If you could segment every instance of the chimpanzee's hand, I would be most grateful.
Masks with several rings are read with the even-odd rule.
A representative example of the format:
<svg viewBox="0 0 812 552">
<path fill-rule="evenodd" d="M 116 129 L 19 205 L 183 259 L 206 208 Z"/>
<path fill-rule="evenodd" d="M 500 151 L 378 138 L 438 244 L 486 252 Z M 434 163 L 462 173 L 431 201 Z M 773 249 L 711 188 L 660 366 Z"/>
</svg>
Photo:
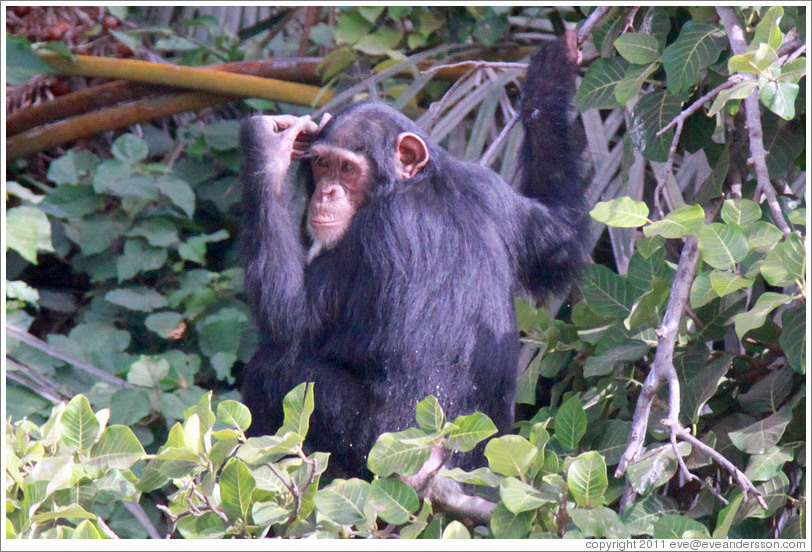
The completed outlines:
<svg viewBox="0 0 812 552">
<path fill-rule="evenodd" d="M 330 115 L 326 114 L 318 125 L 311 120 L 310 116 L 298 117 L 291 115 L 265 116 L 254 116 L 244 122 L 241 131 L 241 145 L 244 150 L 244 162 L 247 173 L 260 177 L 262 181 L 274 188 L 276 192 L 280 192 L 292 160 L 301 158 L 324 125 L 329 121 Z"/>
</svg>

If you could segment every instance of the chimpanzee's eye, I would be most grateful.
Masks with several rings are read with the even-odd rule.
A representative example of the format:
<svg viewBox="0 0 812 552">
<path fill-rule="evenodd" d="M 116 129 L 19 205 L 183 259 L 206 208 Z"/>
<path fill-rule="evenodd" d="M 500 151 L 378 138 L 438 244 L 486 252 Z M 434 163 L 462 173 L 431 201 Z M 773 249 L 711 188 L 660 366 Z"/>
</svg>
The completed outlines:
<svg viewBox="0 0 812 552">
<path fill-rule="evenodd" d="M 345 160 L 342 164 L 341 168 L 342 172 L 347 173 L 349 174 L 354 172 L 355 168 L 353 164 Z"/>
</svg>

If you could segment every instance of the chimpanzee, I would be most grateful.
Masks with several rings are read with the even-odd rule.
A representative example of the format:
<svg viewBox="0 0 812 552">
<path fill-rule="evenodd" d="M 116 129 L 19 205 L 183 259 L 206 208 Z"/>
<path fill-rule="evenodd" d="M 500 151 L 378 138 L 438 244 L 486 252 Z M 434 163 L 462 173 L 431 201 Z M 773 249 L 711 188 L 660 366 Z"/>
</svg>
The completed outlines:
<svg viewBox="0 0 812 552">
<path fill-rule="evenodd" d="M 513 296 L 523 292 L 538 298 L 568 286 L 585 257 L 587 219 L 579 179 L 579 152 L 571 133 L 569 113 L 579 58 L 574 32 L 570 32 L 536 52 L 529 65 L 520 109 L 526 135 L 521 151 L 521 195 L 487 168 L 454 159 L 410 119 L 381 103 L 357 103 L 318 125 L 305 116 L 251 117 L 241 127 L 245 221 L 246 288 L 263 336 L 263 344 L 244 371 L 243 399 L 254 415 L 253 434 L 271 433 L 281 425 L 283 395 L 302 381 L 315 381 L 315 410 L 308 439 L 315 449 L 333 452 L 330 463 L 351 475 L 365 472 L 367 455 L 379 434 L 411 426 L 417 401 L 434 394 L 449 418 L 478 411 L 489 415 L 502 433 L 511 430 L 519 348 Z M 289 171 L 292 158 L 308 163 L 306 229 L 313 244 L 307 249 L 301 226 L 295 219 Z M 458 458 L 455 465 L 470 468 L 482 462 L 481 451 Z"/>
</svg>

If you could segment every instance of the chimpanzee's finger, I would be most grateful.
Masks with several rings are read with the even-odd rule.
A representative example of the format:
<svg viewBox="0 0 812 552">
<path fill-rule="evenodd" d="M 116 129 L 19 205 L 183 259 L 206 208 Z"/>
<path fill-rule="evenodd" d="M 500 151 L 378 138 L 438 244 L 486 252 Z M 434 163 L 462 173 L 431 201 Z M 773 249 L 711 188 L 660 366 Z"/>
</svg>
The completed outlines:
<svg viewBox="0 0 812 552">
<path fill-rule="evenodd" d="M 319 131 L 324 128 L 325 125 L 331 120 L 332 116 L 331 114 L 327 113 L 325 113 L 322 117 L 318 125 L 318 129 Z"/>
</svg>

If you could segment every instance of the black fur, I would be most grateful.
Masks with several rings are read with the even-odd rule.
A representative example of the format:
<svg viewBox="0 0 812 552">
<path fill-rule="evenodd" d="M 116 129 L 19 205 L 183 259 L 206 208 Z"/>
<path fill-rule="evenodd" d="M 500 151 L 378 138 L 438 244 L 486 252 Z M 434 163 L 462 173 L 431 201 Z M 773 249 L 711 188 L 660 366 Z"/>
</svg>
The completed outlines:
<svg viewBox="0 0 812 552">
<path fill-rule="evenodd" d="M 367 454 L 379 434 L 411 426 L 416 403 L 428 395 L 437 396 L 449 419 L 479 410 L 490 416 L 502 432 L 511 430 L 519 348 L 513 296 L 522 289 L 537 296 L 565 287 L 584 258 L 585 218 L 576 162 L 567 117 L 577 65 L 567 60 L 561 40 L 548 45 L 543 66 L 534 61 L 528 73 L 528 87 L 540 82 L 545 94 L 524 90 L 523 119 L 530 134 L 522 150 L 522 189 L 532 197 L 521 196 L 490 170 L 452 158 L 409 119 L 382 104 L 366 103 L 352 105 L 327 124 L 317 140 L 365 154 L 373 166 L 372 190 L 339 242 L 306 264 L 302 236 L 291 214 L 289 194 L 278 198 L 268 191 L 261 169 L 274 154 L 262 148 L 261 129 L 249 119 L 243 126 L 242 147 L 244 152 L 246 287 L 265 341 L 244 372 L 243 399 L 254 415 L 253 434 L 272 433 L 281 425 L 281 398 L 301 381 L 315 381 L 316 409 L 308 440 L 315 449 L 333 452 L 330 464 L 354 475 L 364 471 Z M 412 131 L 427 142 L 432 160 L 418 175 L 406 181 L 397 179 L 392 161 L 398 134 Z M 471 468 L 481 462 L 481 452 L 467 455 L 456 464 Z M 547 121 L 540 124 L 534 109 Z"/>
</svg>

